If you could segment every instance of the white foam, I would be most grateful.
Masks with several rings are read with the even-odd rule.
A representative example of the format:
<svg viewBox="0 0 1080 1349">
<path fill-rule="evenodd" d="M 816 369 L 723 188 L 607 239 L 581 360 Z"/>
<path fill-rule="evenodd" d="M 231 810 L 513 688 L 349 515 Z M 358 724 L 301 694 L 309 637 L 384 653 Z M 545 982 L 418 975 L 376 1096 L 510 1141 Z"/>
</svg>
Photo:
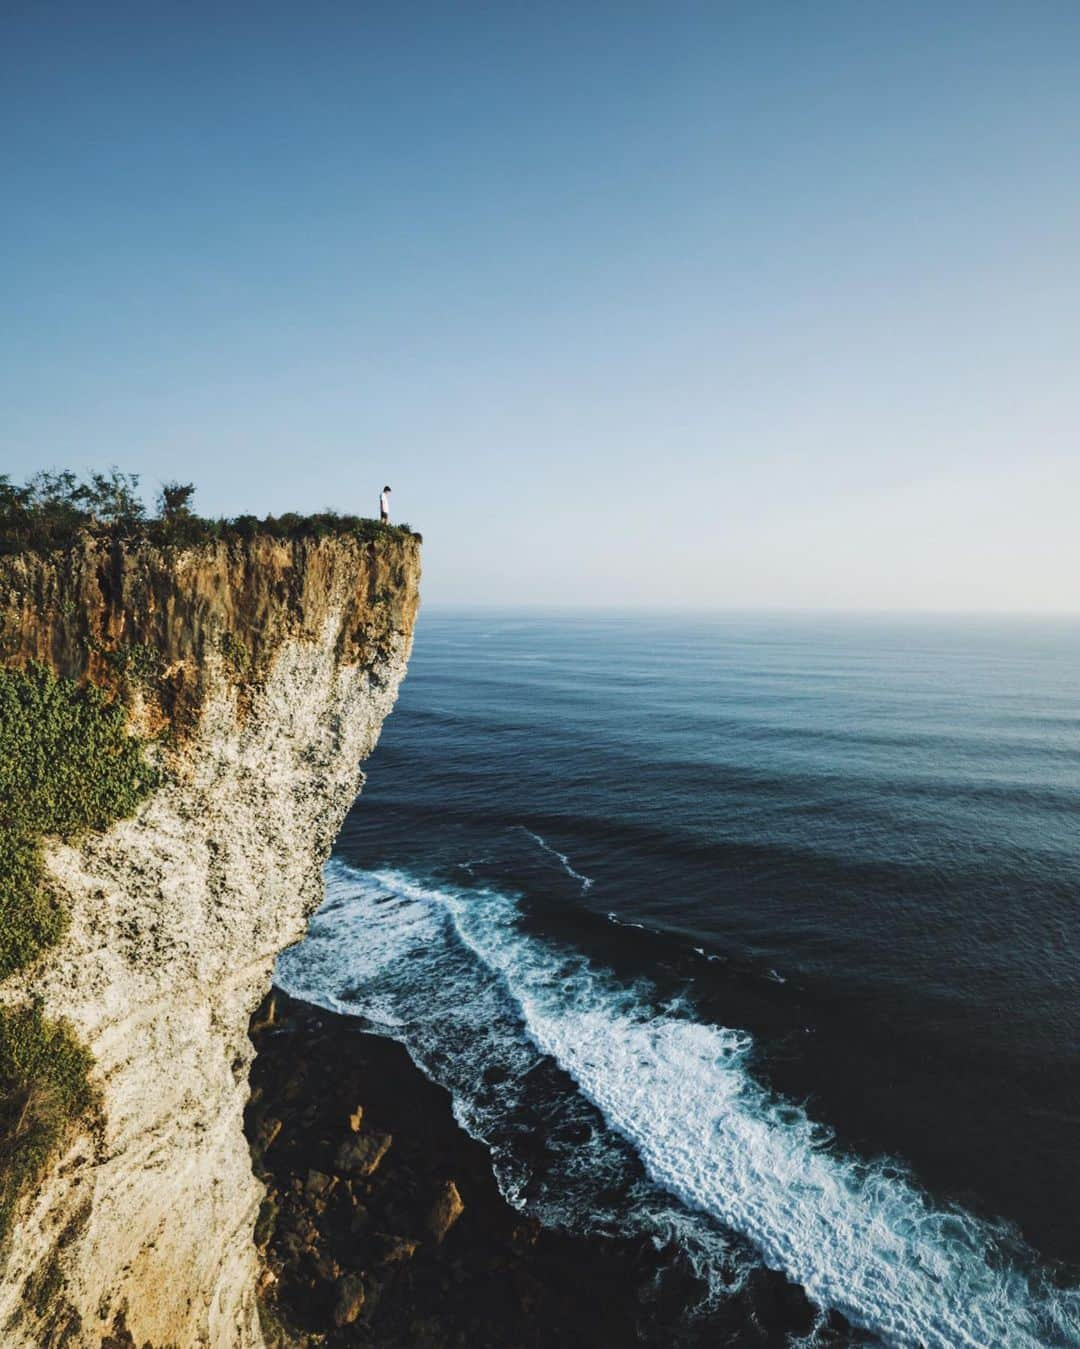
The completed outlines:
<svg viewBox="0 0 1080 1349">
<path fill-rule="evenodd" d="M 1080 1294 L 1055 1289 L 1007 1232 L 954 1209 L 937 1206 L 894 1166 L 861 1164 L 826 1147 L 826 1134 L 797 1109 L 762 1091 L 747 1071 L 748 1035 L 654 1008 L 646 988 L 627 988 L 577 955 L 521 933 L 513 899 L 493 892 L 424 887 L 401 873 L 379 873 L 367 879 L 399 897 L 400 904 L 379 909 L 385 932 L 350 932 L 339 911 L 318 918 L 331 926 L 282 961 L 303 971 L 301 997 L 319 984 L 319 960 L 309 946 L 348 947 L 352 980 L 367 977 L 378 995 L 394 964 L 408 966 L 402 951 L 430 949 L 447 918 L 482 970 L 496 972 L 519 1009 L 523 1030 L 538 1050 L 554 1059 L 615 1131 L 632 1144 L 651 1178 L 691 1210 L 704 1213 L 749 1239 L 767 1263 L 803 1286 L 813 1300 L 892 1344 L 944 1349 L 1080 1345 Z M 468 979 L 476 985 L 475 1035 L 492 1024 L 491 987 L 476 978 L 476 965 L 452 990 L 454 999 L 468 1001 Z M 331 988 L 340 972 L 324 969 Z"/>
<path fill-rule="evenodd" d="M 523 826 L 519 826 L 528 836 L 534 840 L 541 849 L 557 859 L 568 875 L 579 882 L 583 893 L 590 889 L 594 883 L 593 879 L 577 871 L 572 865 L 568 856 L 549 845 L 545 839 L 537 833 Z"/>
<path fill-rule="evenodd" d="M 547 1223 L 575 1228 L 620 1224 L 620 1211 L 595 1199 L 598 1184 L 624 1193 L 637 1175 L 630 1148 L 603 1128 L 594 1110 L 565 1079 L 544 1082 L 542 1091 L 550 1108 L 545 1178 L 537 1181 L 522 1158 L 520 1119 L 534 1102 L 534 1088 L 549 1062 L 525 1035 L 517 1007 L 508 996 L 501 976 L 480 962 L 461 942 L 445 905 L 395 890 L 393 879 L 372 873 L 357 873 L 332 861 L 326 869 L 327 901 L 311 923 L 307 940 L 280 956 L 275 981 L 293 995 L 342 1013 L 365 1017 L 372 1030 L 401 1040 L 422 1069 L 451 1092 L 455 1113 L 461 1125 L 488 1145 L 503 1193 L 510 1202 L 533 1211 Z M 641 1207 L 639 1195 L 629 1205 Z"/>
<path fill-rule="evenodd" d="M 614 912 L 608 912 L 606 916 L 608 921 L 617 926 L 636 929 L 644 931 L 648 930 L 645 924 L 631 920 L 622 919 Z"/>
</svg>

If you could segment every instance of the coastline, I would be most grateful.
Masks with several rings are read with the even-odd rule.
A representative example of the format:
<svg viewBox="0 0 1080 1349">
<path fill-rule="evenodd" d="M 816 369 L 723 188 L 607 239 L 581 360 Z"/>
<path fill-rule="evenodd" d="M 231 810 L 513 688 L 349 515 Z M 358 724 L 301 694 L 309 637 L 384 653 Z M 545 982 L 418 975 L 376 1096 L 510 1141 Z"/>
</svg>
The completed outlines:
<svg viewBox="0 0 1080 1349">
<path fill-rule="evenodd" d="M 256 1174 L 268 1187 L 255 1237 L 265 1264 L 259 1294 L 267 1343 L 412 1349 L 535 1349 L 544 1346 L 628 1346 L 781 1345 L 815 1330 L 815 1345 L 852 1343 L 850 1330 L 834 1317 L 823 1325 L 800 1289 L 768 1270 L 755 1271 L 743 1289 L 717 1309 L 688 1315 L 701 1293 L 677 1248 L 616 1235 L 587 1237 L 548 1229 L 511 1207 L 498 1191 L 486 1149 L 456 1124 L 448 1094 L 422 1074 L 399 1043 L 364 1031 L 362 1022 L 297 1001 L 275 988 L 251 1021 L 256 1054 L 245 1121 Z"/>
</svg>

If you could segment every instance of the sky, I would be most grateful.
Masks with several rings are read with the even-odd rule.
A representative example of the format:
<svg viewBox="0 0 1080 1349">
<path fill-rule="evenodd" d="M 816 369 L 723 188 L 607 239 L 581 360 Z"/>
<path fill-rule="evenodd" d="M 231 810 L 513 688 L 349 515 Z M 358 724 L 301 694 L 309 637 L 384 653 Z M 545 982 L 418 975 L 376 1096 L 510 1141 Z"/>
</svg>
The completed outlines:
<svg viewBox="0 0 1080 1349">
<path fill-rule="evenodd" d="M 395 516 L 424 532 L 424 596 L 431 604 L 1080 611 L 1080 6 L 1074 1 L 713 0 L 390 3 L 4 0 L 0 8 L 0 400 L 0 470 L 19 480 L 44 467 L 137 471 L 150 497 L 165 479 L 195 480 L 202 512 L 376 511 L 378 488 L 392 484 Z"/>
</svg>

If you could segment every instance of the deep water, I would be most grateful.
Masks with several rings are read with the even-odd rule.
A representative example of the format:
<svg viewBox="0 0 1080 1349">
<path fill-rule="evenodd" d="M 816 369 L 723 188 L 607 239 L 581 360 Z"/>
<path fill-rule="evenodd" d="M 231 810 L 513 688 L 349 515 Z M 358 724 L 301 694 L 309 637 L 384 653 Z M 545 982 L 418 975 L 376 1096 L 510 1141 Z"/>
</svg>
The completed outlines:
<svg viewBox="0 0 1080 1349">
<path fill-rule="evenodd" d="M 783 1271 L 816 1301 L 885 1343 L 960 1346 L 1080 1344 L 1077 1124 L 1080 1120 L 1080 967 L 1075 944 L 1080 874 L 1080 623 L 1030 620 L 423 614 L 409 676 L 328 870 L 328 898 L 306 942 L 281 958 L 278 981 L 297 995 L 348 1011 L 403 1041 L 427 1072 L 452 1090 L 459 1119 L 491 1148 L 501 1186 L 512 1201 L 578 1230 L 642 1231 L 676 1241 L 700 1272 L 701 1301 L 731 1297 L 756 1261 Z"/>
</svg>

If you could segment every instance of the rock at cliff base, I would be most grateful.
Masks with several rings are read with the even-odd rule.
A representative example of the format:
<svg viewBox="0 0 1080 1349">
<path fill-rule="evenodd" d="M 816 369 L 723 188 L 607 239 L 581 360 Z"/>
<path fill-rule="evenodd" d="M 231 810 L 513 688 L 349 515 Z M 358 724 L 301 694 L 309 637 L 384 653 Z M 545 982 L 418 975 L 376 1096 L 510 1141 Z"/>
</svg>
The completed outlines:
<svg viewBox="0 0 1080 1349">
<path fill-rule="evenodd" d="M 265 1152 L 274 1142 L 281 1132 L 283 1124 L 281 1119 L 267 1115 L 259 1123 L 256 1128 L 253 1142 L 255 1147 L 260 1154 Z"/>
<path fill-rule="evenodd" d="M 333 1318 L 336 1326 L 343 1327 L 355 1322 L 363 1308 L 366 1298 L 366 1291 L 363 1277 L 358 1274 L 349 1274 L 340 1279 L 336 1285 L 337 1297 Z"/>
<path fill-rule="evenodd" d="M 313 1169 L 308 1171 L 304 1189 L 307 1198 L 323 1198 L 329 1195 L 337 1183 L 337 1177 Z"/>
<path fill-rule="evenodd" d="M 464 1211 L 464 1205 L 454 1181 L 447 1181 L 440 1189 L 425 1219 L 425 1226 L 436 1242 L 441 1242 L 448 1232 Z"/>
<path fill-rule="evenodd" d="M 352 1176 L 367 1177 L 374 1173 L 392 1144 L 392 1135 L 373 1132 L 341 1143 L 335 1158 L 335 1165 L 339 1171 Z"/>
<path fill-rule="evenodd" d="M 405 1263 L 413 1257 L 419 1247 L 418 1241 L 387 1233 L 377 1233 L 372 1240 L 372 1252 L 375 1263 L 381 1266 L 386 1266 Z"/>
<path fill-rule="evenodd" d="M 317 1278 L 326 1283 L 335 1283 L 341 1275 L 342 1271 L 340 1266 L 332 1256 L 324 1251 L 316 1255 L 312 1263 L 312 1268 Z"/>
</svg>

